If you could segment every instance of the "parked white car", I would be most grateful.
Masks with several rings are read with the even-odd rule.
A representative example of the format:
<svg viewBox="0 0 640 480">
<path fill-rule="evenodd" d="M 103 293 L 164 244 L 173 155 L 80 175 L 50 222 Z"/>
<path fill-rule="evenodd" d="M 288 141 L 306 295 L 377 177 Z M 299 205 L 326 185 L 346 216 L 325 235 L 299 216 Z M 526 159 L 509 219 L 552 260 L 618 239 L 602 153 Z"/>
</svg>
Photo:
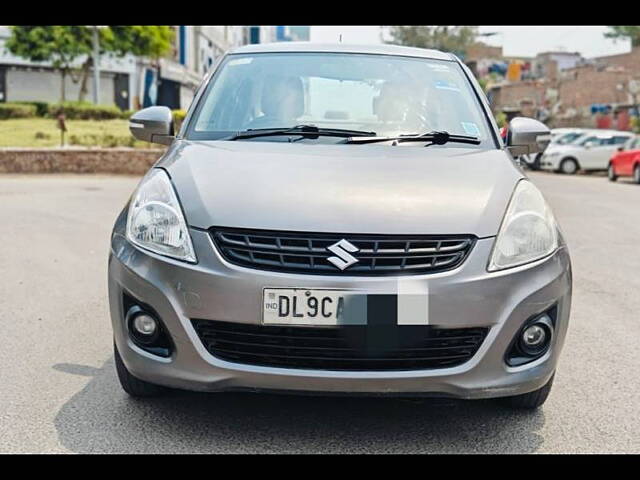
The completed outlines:
<svg viewBox="0 0 640 480">
<path fill-rule="evenodd" d="M 598 131 L 594 129 L 576 128 L 557 128 L 551 130 L 551 140 L 548 147 L 555 145 L 562 145 L 570 143 L 574 141 L 579 137 L 593 131 Z M 534 155 L 523 155 L 519 158 L 530 170 L 540 170 L 541 166 L 540 163 L 544 152 L 540 152 Z"/>
<path fill-rule="evenodd" d="M 593 129 L 577 128 L 558 128 L 551 130 L 551 140 L 550 145 L 559 144 L 561 145 L 570 143 L 574 141 L 579 137 L 587 133 L 593 132 L 598 130 Z"/>
<path fill-rule="evenodd" d="M 556 143 L 549 145 L 542 156 L 540 163 L 541 169 L 554 171 L 569 174 L 573 174 L 580 170 L 606 170 L 612 155 L 616 152 L 618 147 L 627 142 L 634 134 L 630 132 L 610 130 L 590 130 L 569 143 L 565 144 Z"/>
</svg>

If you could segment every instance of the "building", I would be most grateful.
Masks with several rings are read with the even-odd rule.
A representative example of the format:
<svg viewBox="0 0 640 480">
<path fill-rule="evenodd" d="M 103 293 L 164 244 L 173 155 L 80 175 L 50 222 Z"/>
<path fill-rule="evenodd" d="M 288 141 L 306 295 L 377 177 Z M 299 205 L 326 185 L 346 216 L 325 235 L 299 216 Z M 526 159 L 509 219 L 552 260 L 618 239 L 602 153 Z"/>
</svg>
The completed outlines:
<svg viewBox="0 0 640 480">
<path fill-rule="evenodd" d="M 175 32 L 174 45 L 171 53 L 157 62 L 131 55 L 120 58 L 104 55 L 100 58 L 100 82 L 99 103 L 118 106 L 121 110 L 134 109 L 155 105 L 164 105 L 174 109 L 187 109 L 198 85 L 215 60 L 227 50 L 245 43 L 246 27 L 234 26 L 173 26 Z M 10 54 L 3 46 L 10 33 L 10 28 L 4 25 L 0 30 L 0 102 L 29 101 L 57 102 L 61 99 L 62 84 L 61 75 L 47 62 L 32 62 Z M 78 77 L 65 80 L 66 100 L 77 100 L 80 89 Z M 93 98 L 93 81 L 87 82 L 88 92 L 85 98 L 91 102 Z M 79 68 L 86 58 L 79 58 L 73 65 Z"/>
<path fill-rule="evenodd" d="M 541 54 L 536 57 L 535 66 L 536 75 L 534 80 L 515 82 L 502 82 L 489 88 L 488 95 L 494 113 L 507 113 L 512 112 L 541 119 L 556 127 L 572 126 L 576 127 L 615 128 L 626 130 L 630 128 L 630 117 L 637 114 L 637 106 L 640 101 L 640 47 L 626 54 L 584 59 L 577 53 L 556 52 Z"/>
<path fill-rule="evenodd" d="M 252 44 L 267 43 L 283 41 L 309 41 L 310 37 L 310 26 L 249 26 L 247 30 L 245 41 L 246 44 Z"/>
<path fill-rule="evenodd" d="M 164 105 L 174 109 L 187 109 L 201 80 L 218 58 L 230 49 L 245 43 L 245 27 L 233 26 L 174 26 L 175 31 L 173 52 L 155 65 L 147 59 L 138 59 L 139 71 L 137 88 L 134 100 L 134 108 L 156 105 Z"/>
<path fill-rule="evenodd" d="M 34 101 L 57 102 L 61 99 L 62 81 L 60 73 L 54 70 L 49 62 L 32 62 L 10 54 L 4 47 L 4 43 L 10 35 L 10 29 L 6 26 L 0 26 L 0 102 L 23 101 Z M 131 108 L 131 92 L 135 91 L 136 58 L 130 55 L 120 58 L 104 57 L 101 61 L 100 88 L 99 101 L 103 104 L 113 104 L 124 110 Z M 66 100 L 77 100 L 80 89 L 80 82 L 78 76 L 74 78 L 66 77 L 65 86 Z M 86 98 L 90 101 L 93 97 L 93 81 L 87 81 L 88 92 Z M 74 67 L 80 68 L 85 59 L 81 58 L 74 63 Z"/>
</svg>

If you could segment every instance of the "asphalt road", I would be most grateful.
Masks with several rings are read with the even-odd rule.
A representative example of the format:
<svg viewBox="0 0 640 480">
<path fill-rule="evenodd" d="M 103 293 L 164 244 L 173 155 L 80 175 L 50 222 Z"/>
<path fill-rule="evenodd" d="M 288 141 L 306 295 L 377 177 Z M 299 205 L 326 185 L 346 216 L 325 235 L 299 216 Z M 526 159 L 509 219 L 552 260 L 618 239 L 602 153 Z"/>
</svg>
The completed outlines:
<svg viewBox="0 0 640 480">
<path fill-rule="evenodd" d="M 524 413 L 506 410 L 491 401 L 477 401 L 322 398 L 231 393 L 215 394 L 176 393 L 165 398 L 141 401 L 128 398 L 120 389 L 115 375 L 106 297 L 106 267 L 110 228 L 138 180 L 131 177 L 67 176 L 0 176 L 0 408 L 0 452 L 356 452 L 640 452 L 640 323 L 637 313 L 640 309 L 640 186 L 619 180 L 615 185 L 598 175 L 565 176 L 535 173 L 532 177 L 550 200 L 570 245 L 574 269 L 574 295 L 571 325 L 551 395 L 542 410 Z"/>
</svg>

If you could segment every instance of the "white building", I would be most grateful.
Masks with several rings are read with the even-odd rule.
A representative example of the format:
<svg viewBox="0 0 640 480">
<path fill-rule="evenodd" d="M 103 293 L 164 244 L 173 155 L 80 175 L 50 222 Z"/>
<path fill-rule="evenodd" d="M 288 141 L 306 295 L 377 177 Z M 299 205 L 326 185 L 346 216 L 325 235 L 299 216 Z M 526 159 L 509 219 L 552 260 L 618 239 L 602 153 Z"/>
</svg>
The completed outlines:
<svg viewBox="0 0 640 480">
<path fill-rule="evenodd" d="M 10 37 L 10 29 L 6 26 L 0 26 L 0 102 L 23 101 L 34 101 L 57 102 L 61 99 L 62 83 L 61 73 L 53 69 L 50 62 L 32 62 L 10 54 L 4 46 L 5 41 Z M 99 99 L 101 104 L 115 104 L 124 110 L 130 108 L 131 101 L 130 92 L 134 90 L 134 77 L 136 69 L 136 59 L 131 54 L 121 58 L 103 56 L 101 60 L 100 91 Z M 68 75 L 65 81 L 66 100 L 77 100 L 80 89 L 79 74 L 74 74 L 76 81 Z M 93 83 L 89 77 L 86 99 L 90 101 L 93 97 Z M 79 69 L 85 59 L 81 58 L 74 63 L 74 67 Z"/>
<path fill-rule="evenodd" d="M 166 105 L 173 109 L 187 109 L 202 78 L 218 57 L 231 48 L 245 43 L 247 27 L 229 26 L 174 26 L 175 32 L 173 51 L 156 64 L 145 58 L 138 58 L 130 55 L 120 58 L 103 55 L 100 60 L 100 86 L 99 103 L 104 104 L 113 104 L 124 110 L 156 105 Z M 23 101 L 35 101 L 56 102 L 60 100 L 62 83 L 60 73 L 54 70 L 49 62 L 32 62 L 10 54 L 3 46 L 10 33 L 9 27 L 0 26 L 0 102 Z M 68 77 L 65 82 L 66 100 L 77 100 L 81 84 Z M 93 82 L 89 78 L 87 100 L 93 100 Z M 84 58 L 79 58 L 73 66 L 79 67 L 83 64 Z"/>
</svg>

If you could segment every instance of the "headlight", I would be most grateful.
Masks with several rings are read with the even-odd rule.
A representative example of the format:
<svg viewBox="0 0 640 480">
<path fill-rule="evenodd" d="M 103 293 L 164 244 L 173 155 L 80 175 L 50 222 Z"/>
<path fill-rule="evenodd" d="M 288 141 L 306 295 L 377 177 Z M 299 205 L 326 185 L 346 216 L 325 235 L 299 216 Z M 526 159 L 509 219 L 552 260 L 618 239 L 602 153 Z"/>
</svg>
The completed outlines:
<svg viewBox="0 0 640 480">
<path fill-rule="evenodd" d="M 554 252 L 558 246 L 558 230 L 555 220 L 551 211 L 539 190 L 529 180 L 521 180 L 517 185 L 512 197 L 495 242 L 488 270 L 494 271 L 517 266 L 540 259 Z"/>
<path fill-rule="evenodd" d="M 141 182 L 133 196 L 128 211 L 126 234 L 128 240 L 137 245 L 153 252 L 189 262 L 196 262 L 196 258 L 184 216 L 176 194 L 167 173 L 163 170 L 154 168 Z"/>
</svg>

